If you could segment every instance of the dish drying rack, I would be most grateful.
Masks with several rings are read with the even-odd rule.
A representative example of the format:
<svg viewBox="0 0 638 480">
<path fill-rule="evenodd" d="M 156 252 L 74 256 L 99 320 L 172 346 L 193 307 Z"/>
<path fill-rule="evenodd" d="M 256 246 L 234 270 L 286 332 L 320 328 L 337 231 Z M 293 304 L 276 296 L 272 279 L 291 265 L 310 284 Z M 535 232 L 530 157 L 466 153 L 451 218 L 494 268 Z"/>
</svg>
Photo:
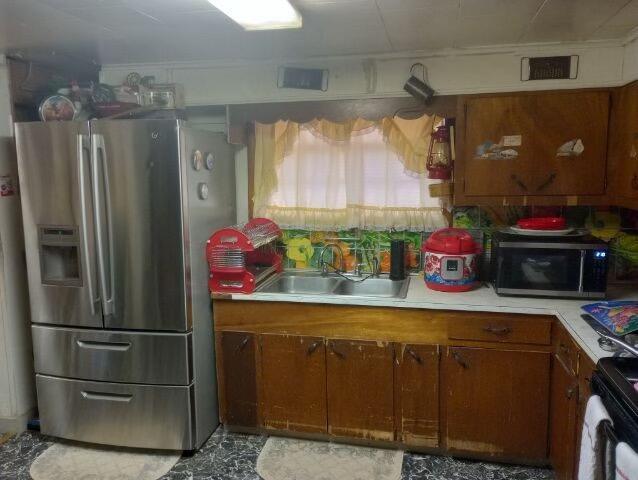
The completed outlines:
<svg viewBox="0 0 638 480">
<path fill-rule="evenodd" d="M 209 290 L 213 293 L 252 293 L 261 283 L 272 275 L 282 270 L 282 255 L 277 250 L 277 242 L 282 236 L 281 230 L 273 221 L 263 218 L 255 218 L 246 223 L 221 229 L 215 232 L 209 239 L 206 246 L 206 256 L 209 267 Z"/>
</svg>

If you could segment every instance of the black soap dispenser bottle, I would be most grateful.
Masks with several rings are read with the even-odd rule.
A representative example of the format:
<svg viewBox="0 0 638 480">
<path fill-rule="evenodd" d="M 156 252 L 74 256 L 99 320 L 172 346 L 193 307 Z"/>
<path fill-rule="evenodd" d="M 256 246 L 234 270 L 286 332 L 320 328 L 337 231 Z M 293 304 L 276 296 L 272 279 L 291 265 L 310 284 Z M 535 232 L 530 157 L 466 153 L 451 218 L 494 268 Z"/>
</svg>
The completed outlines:
<svg viewBox="0 0 638 480">
<path fill-rule="evenodd" d="M 391 240 L 390 263 L 390 280 L 403 280 L 406 278 L 405 259 L 405 240 Z"/>
</svg>

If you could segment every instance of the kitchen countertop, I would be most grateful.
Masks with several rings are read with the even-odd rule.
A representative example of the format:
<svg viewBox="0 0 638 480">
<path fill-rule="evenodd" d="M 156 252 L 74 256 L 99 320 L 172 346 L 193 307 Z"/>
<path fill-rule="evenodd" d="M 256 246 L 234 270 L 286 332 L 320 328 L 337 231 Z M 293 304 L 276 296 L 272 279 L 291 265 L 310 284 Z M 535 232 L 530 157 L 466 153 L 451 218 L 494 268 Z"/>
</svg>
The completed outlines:
<svg viewBox="0 0 638 480">
<path fill-rule="evenodd" d="M 249 295 L 235 294 L 224 297 L 242 301 L 260 301 L 313 303 L 425 309 L 471 311 L 548 315 L 555 315 L 567 329 L 579 345 L 590 357 L 594 362 L 603 357 L 610 356 L 610 353 L 603 350 L 598 346 L 598 336 L 594 331 L 581 317 L 581 306 L 593 302 L 593 300 L 579 300 L 513 297 L 498 297 L 491 286 L 484 286 L 469 292 L 455 293 L 439 292 L 428 289 L 420 276 L 412 276 L 406 298 L 354 297 L 339 295 L 324 295 L 273 293 L 254 293 Z M 631 286 L 624 287 L 611 286 L 608 291 L 608 300 L 638 300 L 638 288 Z"/>
</svg>

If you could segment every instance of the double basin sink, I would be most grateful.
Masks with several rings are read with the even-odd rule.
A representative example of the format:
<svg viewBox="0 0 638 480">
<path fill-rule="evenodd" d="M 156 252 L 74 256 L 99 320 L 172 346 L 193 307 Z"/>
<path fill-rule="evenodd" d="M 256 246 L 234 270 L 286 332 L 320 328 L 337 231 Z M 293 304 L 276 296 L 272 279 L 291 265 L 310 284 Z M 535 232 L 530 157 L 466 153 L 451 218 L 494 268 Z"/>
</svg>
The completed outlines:
<svg viewBox="0 0 638 480">
<path fill-rule="evenodd" d="M 283 272 L 271 278 L 258 288 L 256 292 L 286 294 L 313 295 L 337 295 L 358 297 L 406 298 L 410 280 L 409 276 L 403 280 L 392 280 L 386 276 L 364 278 L 352 277 L 348 279 L 334 273 L 324 274 L 317 272 Z"/>
</svg>

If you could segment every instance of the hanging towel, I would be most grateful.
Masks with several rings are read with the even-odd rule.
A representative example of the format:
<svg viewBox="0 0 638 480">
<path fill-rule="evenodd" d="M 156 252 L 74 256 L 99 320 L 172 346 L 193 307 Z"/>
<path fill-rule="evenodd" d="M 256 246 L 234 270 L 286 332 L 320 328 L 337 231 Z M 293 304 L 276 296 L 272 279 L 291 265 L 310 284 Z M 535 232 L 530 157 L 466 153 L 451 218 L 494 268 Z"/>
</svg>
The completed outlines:
<svg viewBox="0 0 638 480">
<path fill-rule="evenodd" d="M 599 396 L 593 394 L 588 401 L 583 425 L 579 465 L 578 476 L 578 480 L 602 480 L 604 477 L 604 465 L 603 465 L 605 445 L 604 435 L 601 426 L 601 422 L 606 421 L 612 423 L 611 419 Z"/>
<path fill-rule="evenodd" d="M 616 480 L 638 480 L 638 455 L 626 442 L 619 442 L 616 448 Z"/>
</svg>

